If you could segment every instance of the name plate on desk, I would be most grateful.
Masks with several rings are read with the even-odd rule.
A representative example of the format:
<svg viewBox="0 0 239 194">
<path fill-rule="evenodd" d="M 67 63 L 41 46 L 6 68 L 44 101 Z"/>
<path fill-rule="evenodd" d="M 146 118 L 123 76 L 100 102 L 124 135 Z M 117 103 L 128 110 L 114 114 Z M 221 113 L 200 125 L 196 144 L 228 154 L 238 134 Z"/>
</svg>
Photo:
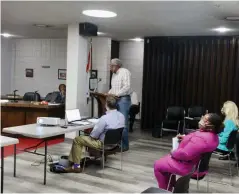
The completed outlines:
<svg viewBox="0 0 239 194">
<path fill-rule="evenodd" d="M 48 117 L 38 117 L 37 120 L 37 124 L 39 125 L 54 126 L 59 126 L 60 124 L 60 118 Z"/>
</svg>

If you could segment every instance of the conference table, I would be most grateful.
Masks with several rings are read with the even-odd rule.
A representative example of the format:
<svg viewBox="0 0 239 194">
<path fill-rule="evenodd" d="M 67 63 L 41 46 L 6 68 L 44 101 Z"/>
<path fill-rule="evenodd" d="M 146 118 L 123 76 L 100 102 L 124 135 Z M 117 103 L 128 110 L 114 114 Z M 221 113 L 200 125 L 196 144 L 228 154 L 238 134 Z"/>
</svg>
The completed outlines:
<svg viewBox="0 0 239 194">
<path fill-rule="evenodd" d="M 4 147 L 11 145 L 15 145 L 19 143 L 19 140 L 15 138 L 12 138 L 4 136 L 0 136 L 0 140 L 1 152 L 1 193 L 3 193 L 4 177 Z M 16 161 L 14 160 L 14 168 L 16 164 L 15 163 Z"/>
<path fill-rule="evenodd" d="M 36 124 L 32 124 L 13 127 L 5 128 L 3 128 L 3 132 L 6 133 L 13 135 L 15 137 L 24 137 L 40 139 L 42 141 L 35 146 L 33 146 L 20 151 L 22 151 L 33 154 L 38 155 L 44 156 L 44 181 L 43 183 L 45 186 L 46 182 L 46 177 L 47 157 L 47 141 L 52 140 L 60 135 L 64 135 L 64 134 L 72 132 L 83 131 L 83 132 L 87 129 L 93 128 L 95 124 L 90 122 L 87 122 L 90 124 L 84 125 L 65 125 L 65 121 L 61 119 L 61 125 L 59 126 L 41 126 Z M 34 151 L 35 152 L 28 150 L 32 148 L 37 148 L 40 144 L 44 144 L 44 154 L 38 153 Z M 14 146 L 14 164 L 16 164 L 16 143 Z M 16 177 L 16 165 L 14 165 L 14 177 Z"/>
</svg>

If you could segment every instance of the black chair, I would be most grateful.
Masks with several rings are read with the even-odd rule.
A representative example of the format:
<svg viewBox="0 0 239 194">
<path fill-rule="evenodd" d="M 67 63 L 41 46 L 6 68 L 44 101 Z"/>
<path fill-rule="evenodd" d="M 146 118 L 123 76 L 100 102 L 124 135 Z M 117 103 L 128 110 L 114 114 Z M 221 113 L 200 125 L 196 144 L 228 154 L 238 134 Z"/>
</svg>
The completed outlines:
<svg viewBox="0 0 239 194">
<path fill-rule="evenodd" d="M 231 155 L 234 151 L 235 150 L 236 138 L 238 132 L 239 131 L 235 130 L 231 132 L 229 136 L 227 141 L 226 146 L 229 151 L 225 154 L 225 153 L 223 154 L 219 152 L 215 151 L 214 150 L 213 155 L 220 156 L 228 157 L 229 174 L 231 178 L 231 185 L 233 185 L 232 178 L 233 178 L 231 164 Z M 237 163 L 237 171 L 239 177 L 239 168 Z"/>
<path fill-rule="evenodd" d="M 201 158 L 201 159 L 196 167 L 196 171 L 195 171 L 197 175 L 196 177 L 191 177 L 191 179 L 197 180 L 197 189 L 199 189 L 199 180 L 202 180 L 206 175 L 206 174 L 203 176 L 199 177 L 199 173 L 206 172 L 208 172 L 209 168 L 210 159 L 211 159 L 212 152 L 208 152 L 208 153 L 203 154 Z M 207 193 L 209 190 L 209 176 L 207 176 L 208 180 L 207 178 Z"/>
<path fill-rule="evenodd" d="M 161 126 L 161 138 L 163 135 L 163 131 L 168 131 L 175 132 L 179 133 L 180 129 L 180 127 L 184 128 L 184 123 L 185 111 L 183 107 L 179 107 L 175 106 L 176 107 L 170 107 L 167 109 L 166 118 L 162 123 Z"/>
<path fill-rule="evenodd" d="M 199 189 L 199 180 L 202 180 L 206 175 L 199 177 L 199 173 L 206 172 L 208 172 L 209 168 L 210 159 L 212 154 L 212 152 L 207 152 L 209 153 L 204 153 L 201 157 L 200 161 L 199 162 L 196 166 L 193 167 L 191 175 L 194 173 L 198 174 L 197 175 L 196 177 L 192 177 L 192 176 L 189 178 L 197 180 L 197 189 Z M 171 174 L 168 185 L 168 189 L 172 178 L 172 177 L 178 175 L 176 174 Z M 207 192 L 209 188 L 209 179 L 207 182 Z"/>
<path fill-rule="evenodd" d="M 188 129 L 198 129 L 198 122 L 200 121 L 201 117 L 207 113 L 207 111 L 204 107 L 198 106 L 193 106 L 188 109 L 188 115 L 189 116 L 185 117 L 185 128 Z"/>
<path fill-rule="evenodd" d="M 38 102 L 42 100 L 41 99 L 39 92 L 38 94 L 37 91 L 35 92 L 28 92 L 24 94 L 23 99 L 25 101 L 34 101 Z"/>
<path fill-rule="evenodd" d="M 190 180 L 193 172 L 189 173 L 188 175 L 180 177 L 176 182 L 175 186 L 173 190 L 173 193 L 188 193 Z M 171 193 L 170 191 L 158 188 L 152 187 L 149 188 L 142 192 L 143 193 Z"/>
<path fill-rule="evenodd" d="M 88 150 L 95 150 L 99 152 L 100 152 L 100 156 L 102 159 L 102 165 L 104 171 L 105 163 L 105 159 L 106 155 L 115 154 L 120 146 L 121 150 L 121 166 L 120 170 L 122 170 L 122 136 L 124 128 L 118 128 L 120 129 L 115 129 L 109 130 L 106 132 L 102 147 L 103 148 L 99 149 L 87 147 Z M 84 170 L 86 158 L 88 158 L 85 156 L 84 164 L 83 166 L 83 170 Z M 98 157 L 96 154 L 95 159 L 95 161 Z"/>
</svg>

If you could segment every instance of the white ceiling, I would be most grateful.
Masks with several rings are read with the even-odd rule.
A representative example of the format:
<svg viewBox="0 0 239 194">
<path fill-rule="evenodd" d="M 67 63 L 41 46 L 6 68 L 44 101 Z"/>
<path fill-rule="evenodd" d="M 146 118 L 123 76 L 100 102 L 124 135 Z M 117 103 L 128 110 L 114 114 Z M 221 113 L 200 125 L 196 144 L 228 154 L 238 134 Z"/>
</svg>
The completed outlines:
<svg viewBox="0 0 239 194">
<path fill-rule="evenodd" d="M 120 40 L 137 37 L 152 36 L 174 36 L 197 35 L 217 35 L 216 32 L 211 31 L 212 28 L 224 26 L 235 30 L 225 35 L 239 35 L 239 22 L 233 22 L 225 21 L 224 18 L 228 16 L 239 16 L 239 1 L 223 2 L 184 1 L 184 2 L 175 1 L 159 2 L 161 1 L 153 2 L 145 1 L 137 2 L 133 1 L 129 2 L 124 1 L 118 2 L 114 1 L 104 2 L 83 1 L 79 2 L 73 1 L 62 2 L 48 1 L 17 2 L 6 1 L 2 2 L 1 11 L 2 32 L 6 32 L 29 38 L 64 38 L 67 34 L 67 24 L 83 22 L 91 22 L 98 25 L 99 31 L 108 33 L 109 36 Z M 116 12 L 118 16 L 110 19 L 94 18 L 82 15 L 82 11 L 86 9 L 101 9 Z M 33 26 L 33 24 L 40 24 L 55 25 L 54 29 L 41 29 Z"/>
</svg>

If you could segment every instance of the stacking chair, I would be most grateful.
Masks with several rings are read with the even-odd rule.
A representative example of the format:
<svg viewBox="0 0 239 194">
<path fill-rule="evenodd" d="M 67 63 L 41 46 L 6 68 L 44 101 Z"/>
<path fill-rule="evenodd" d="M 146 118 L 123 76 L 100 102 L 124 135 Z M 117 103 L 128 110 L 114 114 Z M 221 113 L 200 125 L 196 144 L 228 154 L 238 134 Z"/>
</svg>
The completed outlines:
<svg viewBox="0 0 239 194">
<path fill-rule="evenodd" d="M 96 155 L 94 159 L 98 159 L 100 156 L 102 160 L 102 166 L 104 171 L 105 163 L 105 159 L 106 155 L 115 154 L 120 146 L 121 150 L 120 152 L 121 156 L 121 165 L 120 170 L 122 170 L 122 137 L 123 129 L 125 128 L 117 128 L 119 129 L 109 130 L 106 132 L 102 147 L 102 149 L 91 148 L 87 147 L 87 148 L 90 152 L 94 150 L 98 152 L 99 154 L 100 155 Z M 84 170 L 85 164 L 87 157 L 85 156 L 83 167 L 83 171 Z"/>
<path fill-rule="evenodd" d="M 179 133 L 181 125 L 182 127 L 182 124 L 184 129 L 184 123 L 185 111 L 183 107 L 179 107 L 175 106 L 176 107 L 170 107 L 167 109 L 166 118 L 162 123 L 161 126 L 161 138 L 163 135 L 163 131 L 167 131 Z"/>
<path fill-rule="evenodd" d="M 233 153 L 235 149 L 236 139 L 237 134 L 237 130 L 235 130 L 231 132 L 227 141 L 227 142 L 226 146 L 228 150 L 232 150 L 231 151 L 227 151 L 229 152 L 225 155 L 223 155 L 223 156 L 228 157 L 228 159 L 229 173 L 231 180 L 231 185 L 233 185 L 232 178 L 233 178 L 232 169 L 231 159 L 230 157 L 232 153 Z M 217 151 L 213 152 L 213 155 L 220 156 L 222 156 L 222 155 L 222 153 L 216 152 Z M 237 163 L 237 171 L 239 177 L 239 168 Z"/>
<path fill-rule="evenodd" d="M 196 168 L 195 174 L 196 172 L 196 177 L 192 176 L 191 178 L 197 180 L 197 188 L 199 191 L 199 180 L 202 180 L 206 175 L 206 174 L 203 176 L 199 177 L 199 173 L 207 172 L 208 175 L 208 173 L 210 160 L 211 158 L 212 152 L 208 152 L 208 153 L 203 154 L 200 161 L 199 162 Z M 207 192 L 209 192 L 209 176 L 207 176 Z"/>
<path fill-rule="evenodd" d="M 173 190 L 173 193 L 188 193 L 190 180 L 191 176 L 193 172 L 189 173 L 188 175 L 180 177 L 176 182 L 175 186 Z M 154 187 L 151 187 L 142 192 L 143 193 L 171 193 L 170 191 Z"/>
<path fill-rule="evenodd" d="M 188 114 L 186 118 L 185 116 L 185 130 L 190 129 L 190 130 L 195 129 L 193 130 L 198 129 L 198 122 L 200 121 L 201 117 L 207 113 L 207 111 L 204 107 L 198 106 L 193 106 L 188 109 Z"/>
</svg>

